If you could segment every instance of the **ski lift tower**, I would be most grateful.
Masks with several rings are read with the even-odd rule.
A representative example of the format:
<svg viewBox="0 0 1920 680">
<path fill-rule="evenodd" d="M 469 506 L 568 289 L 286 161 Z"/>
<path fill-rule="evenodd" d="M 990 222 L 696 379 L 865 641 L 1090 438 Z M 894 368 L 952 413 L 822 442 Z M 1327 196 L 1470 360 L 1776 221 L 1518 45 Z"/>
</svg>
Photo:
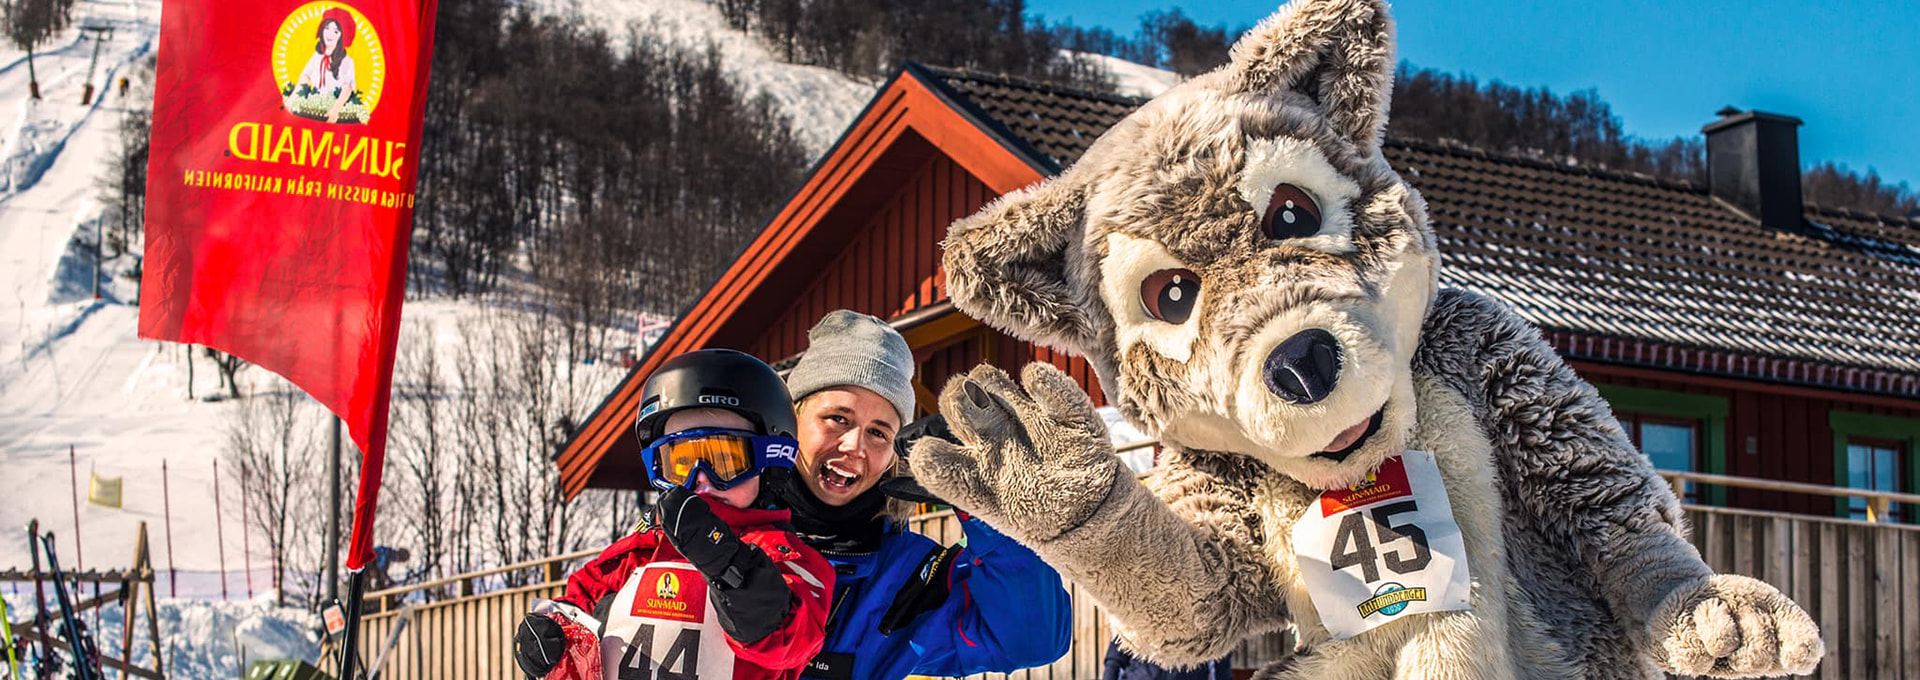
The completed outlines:
<svg viewBox="0 0 1920 680">
<path fill-rule="evenodd" d="M 84 35 L 91 35 L 95 43 L 89 66 L 88 74 L 83 87 L 82 106 L 90 105 L 95 90 L 92 80 L 96 68 L 101 45 L 112 38 L 113 27 L 111 23 L 90 18 L 83 21 L 80 29 Z"/>
</svg>

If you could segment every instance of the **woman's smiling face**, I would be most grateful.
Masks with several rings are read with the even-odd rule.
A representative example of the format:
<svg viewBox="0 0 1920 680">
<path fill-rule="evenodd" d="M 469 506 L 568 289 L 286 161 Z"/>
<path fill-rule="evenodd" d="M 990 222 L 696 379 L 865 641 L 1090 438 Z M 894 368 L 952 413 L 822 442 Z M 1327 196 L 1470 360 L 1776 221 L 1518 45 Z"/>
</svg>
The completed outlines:
<svg viewBox="0 0 1920 680">
<path fill-rule="evenodd" d="M 816 392 L 797 404 L 800 450 L 796 465 L 809 489 L 819 499 L 831 506 L 843 506 L 876 485 L 892 463 L 894 434 L 899 430 L 898 414 L 890 401 L 863 387 L 841 386 Z"/>
<path fill-rule="evenodd" d="M 342 33 L 341 29 L 338 23 L 330 21 L 323 26 L 322 33 L 324 43 L 329 51 L 337 49 Z"/>
</svg>

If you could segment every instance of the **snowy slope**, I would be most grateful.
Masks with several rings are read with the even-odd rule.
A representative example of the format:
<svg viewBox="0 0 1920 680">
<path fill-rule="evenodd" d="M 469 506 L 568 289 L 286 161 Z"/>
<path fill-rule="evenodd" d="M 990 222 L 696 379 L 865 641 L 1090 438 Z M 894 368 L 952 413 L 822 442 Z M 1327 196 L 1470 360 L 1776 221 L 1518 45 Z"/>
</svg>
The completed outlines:
<svg viewBox="0 0 1920 680">
<path fill-rule="evenodd" d="M 123 101 L 108 93 L 86 108 L 77 103 L 93 45 L 76 27 L 84 22 L 110 22 L 117 30 L 102 49 L 94 82 L 102 89 L 152 54 L 160 0 L 82 0 L 75 9 L 76 28 L 54 38 L 36 60 L 46 100 L 29 102 L 23 53 L 0 48 L 0 146 L 5 178 L 0 190 L 0 412 L 0 569 L 28 564 L 24 524 L 34 516 L 59 534 L 64 558 L 97 568 L 127 563 L 137 521 L 148 522 L 158 567 L 183 570 L 183 595 L 218 596 L 222 554 L 233 594 L 246 592 L 238 508 L 225 507 L 225 545 L 217 537 L 213 461 L 220 456 L 234 404 L 206 399 L 217 392 L 217 372 L 204 357 L 194 359 L 191 375 L 184 347 L 137 339 L 133 285 L 108 273 L 102 301 L 90 298 L 92 267 L 81 246 L 99 212 L 97 183 L 113 150 Z M 875 87 L 823 68 L 783 64 L 755 37 L 727 28 L 713 6 L 684 0 L 628 0 L 621 2 L 546 1 L 549 11 L 575 11 L 623 38 L 631 30 L 658 32 L 687 47 L 717 46 L 740 81 L 779 100 L 814 153 L 823 152 L 870 99 Z M 124 510 L 80 504 L 84 554 L 74 554 L 69 447 L 77 454 L 79 491 L 84 495 L 89 471 L 127 479 Z M 1106 62 L 1125 92 L 1151 95 L 1174 83 L 1172 74 L 1115 60 Z M 476 311 L 470 303 L 408 302 L 407 323 L 447 323 Z M 250 542 L 256 589 L 265 588 L 266 543 L 255 535 Z M 172 543 L 169 549 L 160 491 L 163 460 L 171 493 Z M 274 387 L 277 380 L 258 368 L 241 374 L 249 390 Z M 233 470 L 222 470 L 222 482 L 231 488 Z"/>
<path fill-rule="evenodd" d="M 84 555 L 89 566 L 124 564 L 130 559 L 134 519 L 152 519 L 158 540 L 160 510 L 133 503 L 124 511 L 82 507 L 85 555 L 72 554 L 72 506 L 68 496 L 67 446 L 83 451 L 82 465 L 96 459 L 104 474 L 134 474 L 158 482 L 158 456 L 171 451 L 192 452 L 204 468 L 211 454 L 210 439 L 194 431 L 200 419 L 190 407 L 155 390 L 153 382 L 168 380 L 151 369 L 167 363 L 133 338 L 135 309 L 115 301 L 128 294 L 109 282 L 104 301 L 91 300 L 91 269 L 72 256 L 76 237 L 97 213 L 97 182 L 115 145 L 122 101 L 106 87 L 152 51 L 158 25 L 158 0 L 84 0 L 75 6 L 75 26 L 48 42 L 51 46 L 34 59 L 45 100 L 30 101 L 25 56 L 11 51 L 0 59 L 0 163 L 0 288 L 0 385 L 0 490 L 0 567 L 26 566 L 25 522 L 35 515 L 57 532 L 69 563 Z M 94 82 L 101 93 L 89 107 L 78 104 L 95 44 L 77 29 L 81 23 L 109 24 L 115 31 L 102 46 Z M 210 471 L 183 464 L 174 478 L 176 492 L 211 497 L 200 485 L 210 480 Z"/>
<path fill-rule="evenodd" d="M 605 30 L 621 45 L 630 35 L 629 29 L 663 36 L 669 43 L 690 49 L 703 49 L 710 44 L 718 48 L 731 74 L 749 92 L 764 91 L 773 97 L 793 122 L 794 129 L 813 157 L 821 156 L 873 97 L 877 85 L 864 83 L 827 68 L 783 63 L 755 36 L 729 28 L 719 10 L 706 2 L 691 0 L 535 0 L 550 11 L 578 13 L 591 24 Z"/>
<path fill-rule="evenodd" d="M 1147 97 L 1154 97 L 1180 83 L 1180 77 L 1172 72 L 1131 62 L 1111 56 L 1094 54 L 1089 56 L 1104 67 L 1112 78 L 1119 93 L 1132 96 Z"/>
</svg>

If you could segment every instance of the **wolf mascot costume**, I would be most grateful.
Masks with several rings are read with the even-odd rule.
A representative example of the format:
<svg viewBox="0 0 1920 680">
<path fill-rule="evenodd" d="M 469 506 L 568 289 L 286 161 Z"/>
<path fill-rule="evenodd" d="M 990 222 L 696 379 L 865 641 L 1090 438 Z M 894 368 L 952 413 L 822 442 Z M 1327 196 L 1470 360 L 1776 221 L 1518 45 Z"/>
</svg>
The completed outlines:
<svg viewBox="0 0 1920 680">
<path fill-rule="evenodd" d="M 1763 581 L 1711 572 L 1684 537 L 1683 515 L 1668 487 L 1626 438 L 1598 393 L 1570 370 L 1531 326 L 1494 300 L 1437 287 L 1439 257 L 1422 198 L 1388 166 L 1380 150 L 1394 64 L 1391 22 L 1379 0 L 1297 0 L 1234 45 L 1230 64 L 1161 94 L 1107 132 L 1076 164 L 1049 182 L 1010 194 L 952 226 L 944 256 L 951 298 L 960 309 L 1014 335 L 1084 355 L 1123 414 L 1162 439 L 1162 465 L 1139 481 L 1118 464 L 1088 396 L 1051 365 L 1028 366 L 1020 384 L 991 366 L 951 380 L 940 402 L 963 446 L 925 440 L 914 450 L 914 472 L 927 486 L 1028 545 L 1107 608 L 1126 646 L 1157 663 L 1192 664 L 1223 656 L 1247 636 L 1295 625 L 1301 652 L 1262 672 L 1265 678 L 1649 678 L 1664 672 L 1735 677 L 1811 672 L 1825 648 L 1805 611 Z"/>
</svg>

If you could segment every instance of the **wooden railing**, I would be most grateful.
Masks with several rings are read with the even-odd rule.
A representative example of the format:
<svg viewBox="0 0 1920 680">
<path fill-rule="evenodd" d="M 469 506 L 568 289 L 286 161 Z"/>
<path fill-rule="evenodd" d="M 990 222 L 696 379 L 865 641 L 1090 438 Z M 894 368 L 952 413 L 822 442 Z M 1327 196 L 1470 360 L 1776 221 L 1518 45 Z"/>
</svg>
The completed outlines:
<svg viewBox="0 0 1920 680">
<path fill-rule="evenodd" d="M 1816 674 L 1821 678 L 1920 680 L 1920 526 L 1691 505 L 1686 506 L 1692 541 L 1715 571 L 1753 576 L 1774 584 L 1808 611 L 1820 625 L 1829 652 Z M 412 621 L 381 668 L 383 680 L 519 680 L 511 656 L 512 628 L 536 597 L 552 598 L 560 594 L 566 569 L 594 553 L 585 551 L 371 593 L 362 638 L 365 658 L 373 658 L 402 616 L 393 604 L 451 590 L 459 596 L 412 606 Z M 1097 604 L 1070 585 L 1075 628 L 1070 652 L 1054 664 L 995 677 L 1039 680 L 1096 679 L 1112 629 Z M 1686 483 L 1867 499 L 1876 519 L 1886 517 L 1886 503 L 1920 504 L 1920 496 L 1694 473 L 1661 472 L 1678 487 Z M 1254 668 L 1290 653 L 1291 641 L 1283 632 L 1243 641 L 1234 658 L 1236 668 Z M 913 529 L 944 543 L 954 543 L 962 534 L 951 513 L 933 513 L 913 519 Z M 527 586 L 505 587 L 509 573 Z"/>
</svg>

